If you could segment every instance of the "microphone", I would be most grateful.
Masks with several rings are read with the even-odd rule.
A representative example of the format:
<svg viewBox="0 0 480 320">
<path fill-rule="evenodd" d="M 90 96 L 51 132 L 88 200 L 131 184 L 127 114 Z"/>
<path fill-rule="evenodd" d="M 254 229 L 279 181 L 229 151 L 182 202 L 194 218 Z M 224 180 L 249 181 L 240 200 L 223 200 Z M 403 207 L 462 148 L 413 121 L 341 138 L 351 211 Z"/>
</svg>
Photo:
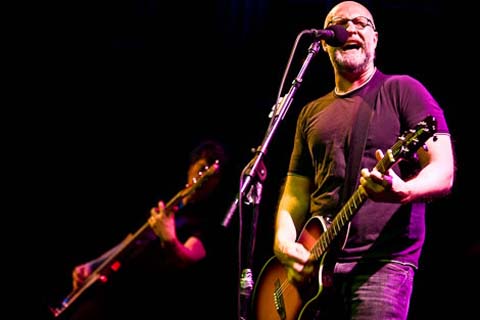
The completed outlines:
<svg viewBox="0 0 480 320">
<path fill-rule="evenodd" d="M 341 46 L 345 43 L 348 38 L 348 33 L 345 27 L 338 25 L 333 25 L 323 29 L 310 29 L 308 33 L 314 34 L 315 38 L 325 40 L 328 45 L 335 47 Z"/>
</svg>

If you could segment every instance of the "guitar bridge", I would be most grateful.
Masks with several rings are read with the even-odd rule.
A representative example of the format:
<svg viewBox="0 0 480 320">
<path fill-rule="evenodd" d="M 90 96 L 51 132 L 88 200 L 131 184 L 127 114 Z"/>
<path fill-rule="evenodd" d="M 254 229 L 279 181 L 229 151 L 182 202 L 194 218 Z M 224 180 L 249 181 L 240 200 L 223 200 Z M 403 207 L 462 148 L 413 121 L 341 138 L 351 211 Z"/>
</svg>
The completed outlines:
<svg viewBox="0 0 480 320">
<path fill-rule="evenodd" d="M 286 316 L 285 305 L 282 290 L 279 279 L 278 278 L 275 282 L 274 298 L 273 296 L 275 308 L 277 312 L 280 317 L 280 319 L 286 319 Z"/>
</svg>

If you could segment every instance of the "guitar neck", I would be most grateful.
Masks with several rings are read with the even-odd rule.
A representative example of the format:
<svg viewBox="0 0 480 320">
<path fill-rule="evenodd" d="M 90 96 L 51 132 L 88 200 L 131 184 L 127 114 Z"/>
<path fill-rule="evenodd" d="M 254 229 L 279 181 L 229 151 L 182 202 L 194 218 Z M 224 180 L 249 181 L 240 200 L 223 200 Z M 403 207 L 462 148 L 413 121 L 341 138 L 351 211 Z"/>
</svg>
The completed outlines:
<svg viewBox="0 0 480 320">
<path fill-rule="evenodd" d="M 58 317 L 87 291 L 91 287 L 98 282 L 107 282 L 110 274 L 119 270 L 124 260 L 128 257 L 133 257 L 135 253 L 140 252 L 140 248 L 144 248 L 146 244 L 152 240 L 155 235 L 147 222 L 133 234 L 129 234 L 122 242 L 115 247 L 109 255 L 88 277 L 81 286 L 71 291 L 62 301 L 60 306 L 50 308 L 55 317 Z"/>
<path fill-rule="evenodd" d="M 311 252 L 312 257 L 317 260 L 330 248 L 331 244 L 337 237 L 343 229 L 349 222 L 353 216 L 363 204 L 368 197 L 366 193 L 362 190 L 358 188 L 338 213 L 332 221 L 330 225 L 318 240 L 312 249 Z"/>
<path fill-rule="evenodd" d="M 115 251 L 100 267 L 96 269 L 96 272 L 103 274 L 113 265 L 119 263 L 120 259 L 123 259 L 132 254 L 135 254 L 132 249 L 141 249 L 145 247 L 145 245 L 156 239 L 157 235 L 152 230 L 148 221 L 148 220 L 134 233 L 128 235 Z M 175 195 L 165 206 L 165 210 L 168 214 L 175 213 L 184 206 L 182 201 L 185 195 L 184 189 Z"/>
<path fill-rule="evenodd" d="M 316 260 L 320 258 L 328 249 L 343 229 L 351 220 L 355 214 L 368 198 L 367 193 L 362 188 L 358 188 L 348 200 L 335 217 L 328 228 L 321 236 L 314 246 L 311 252 L 312 257 Z M 395 164 L 396 161 L 394 156 L 401 147 L 401 143 L 396 143 L 376 165 L 375 169 L 382 173 L 384 173 Z"/>
<path fill-rule="evenodd" d="M 129 235 L 119 244 L 114 252 L 108 256 L 108 257 L 91 275 L 91 277 L 98 278 L 106 277 L 110 273 L 113 271 L 117 271 L 125 259 L 132 258 L 135 254 L 139 252 L 149 243 L 156 239 L 157 235 L 152 230 L 148 221 L 147 221 L 134 233 Z M 182 201 L 186 193 L 183 190 L 179 192 L 166 204 L 165 209 L 168 214 L 176 212 L 184 206 Z"/>
</svg>

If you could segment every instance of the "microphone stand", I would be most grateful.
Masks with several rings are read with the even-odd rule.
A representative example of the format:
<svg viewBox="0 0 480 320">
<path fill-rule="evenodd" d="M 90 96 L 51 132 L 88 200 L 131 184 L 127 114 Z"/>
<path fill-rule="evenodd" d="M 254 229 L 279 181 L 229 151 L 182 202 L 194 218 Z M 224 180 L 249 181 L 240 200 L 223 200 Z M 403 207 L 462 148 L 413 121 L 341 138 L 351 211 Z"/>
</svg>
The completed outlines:
<svg viewBox="0 0 480 320">
<path fill-rule="evenodd" d="M 251 204 L 253 213 L 251 216 L 244 216 L 240 214 L 241 217 L 248 219 L 243 219 L 250 228 L 240 233 L 242 234 L 249 235 L 246 248 L 251 248 L 239 254 L 246 255 L 240 259 L 245 262 L 240 277 L 239 303 L 240 303 L 240 320 L 246 320 L 248 317 L 250 301 L 250 297 L 253 290 L 254 281 L 253 280 L 253 273 L 251 267 L 253 264 L 253 249 L 255 246 L 255 235 L 258 218 L 259 208 L 263 187 L 262 183 L 266 176 L 266 171 L 263 166 L 263 161 L 259 165 L 263 168 L 258 172 L 259 176 L 254 185 L 252 184 L 246 200 L 244 204 Z"/>
<path fill-rule="evenodd" d="M 246 194 L 250 204 L 254 204 L 254 214 L 251 220 L 250 236 L 246 252 L 244 252 L 246 264 L 242 270 L 240 280 L 240 320 L 246 320 L 250 311 L 250 297 L 254 286 L 253 275 L 251 270 L 252 264 L 258 216 L 258 206 L 260 202 L 262 185 L 261 184 L 266 177 L 266 169 L 263 160 L 265 154 L 273 136 L 288 110 L 293 100 L 294 95 L 302 83 L 304 74 L 313 57 L 317 54 L 320 48 L 320 41 L 316 40 L 310 46 L 306 57 L 297 76 L 293 82 L 288 93 L 275 104 L 270 114 L 271 120 L 267 131 L 261 144 L 255 151 L 254 157 L 245 168 L 242 172 L 240 188 L 239 194 L 233 202 L 223 222 L 224 227 L 228 226 L 230 220 L 238 205 L 243 203 L 242 199 Z M 248 194 L 245 190 L 249 190 Z M 241 205 L 239 209 L 241 212 Z"/>
</svg>

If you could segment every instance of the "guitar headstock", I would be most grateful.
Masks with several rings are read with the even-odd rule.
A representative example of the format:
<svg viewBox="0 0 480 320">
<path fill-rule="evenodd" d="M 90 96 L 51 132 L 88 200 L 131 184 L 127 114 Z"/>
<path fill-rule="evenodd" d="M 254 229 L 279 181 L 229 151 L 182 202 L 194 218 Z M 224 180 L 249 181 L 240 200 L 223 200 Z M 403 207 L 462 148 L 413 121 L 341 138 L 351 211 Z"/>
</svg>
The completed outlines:
<svg viewBox="0 0 480 320">
<path fill-rule="evenodd" d="M 194 177 L 192 183 L 188 184 L 187 184 L 186 188 L 187 187 L 194 185 L 198 185 L 211 176 L 215 174 L 218 170 L 220 166 L 218 160 L 216 160 L 214 164 L 210 166 L 206 166 L 201 170 L 198 172 L 196 177 Z"/>
<path fill-rule="evenodd" d="M 380 172 L 384 173 L 389 168 L 399 161 L 413 156 L 418 149 L 423 146 L 428 139 L 434 135 L 437 129 L 436 124 L 436 119 L 432 116 L 427 116 L 424 120 L 420 121 L 414 128 L 408 130 L 397 139 L 397 141 L 379 162 L 375 166 Z"/>
<path fill-rule="evenodd" d="M 220 167 L 219 161 L 217 159 L 212 165 L 203 167 L 202 169 L 198 171 L 195 177 L 191 178 L 191 182 L 187 184 L 184 189 L 180 193 L 181 197 L 189 196 L 194 193 L 198 189 L 204 185 L 207 180 L 213 176 L 219 171 Z"/>
<path fill-rule="evenodd" d="M 406 131 L 403 135 L 399 137 L 397 143 L 392 147 L 392 151 L 394 158 L 398 159 L 403 158 L 407 158 L 413 155 L 420 147 L 424 145 L 426 141 L 436 133 L 437 128 L 437 124 L 436 119 L 432 116 L 427 116 L 424 120 L 420 121 L 415 127 Z"/>
</svg>

